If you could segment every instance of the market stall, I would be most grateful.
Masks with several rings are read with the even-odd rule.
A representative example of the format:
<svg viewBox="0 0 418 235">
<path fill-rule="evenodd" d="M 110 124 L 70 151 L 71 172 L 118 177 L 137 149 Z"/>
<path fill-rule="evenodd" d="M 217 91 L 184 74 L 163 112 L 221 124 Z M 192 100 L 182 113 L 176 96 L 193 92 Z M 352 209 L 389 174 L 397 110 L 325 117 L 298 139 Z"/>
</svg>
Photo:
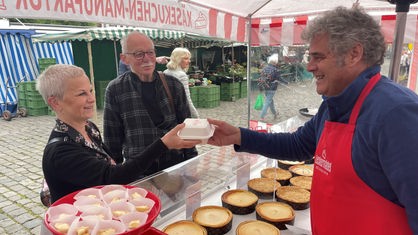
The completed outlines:
<svg viewBox="0 0 418 235">
<path fill-rule="evenodd" d="M 65 43 L 58 45 L 46 45 L 33 43 L 33 36 L 35 36 L 35 30 L 30 30 L 0 29 L 0 46 L 1 50 L 0 59 L 0 104 L 11 103 L 16 103 L 18 99 L 17 94 L 17 87 L 21 82 L 34 81 L 39 74 L 40 70 L 38 60 L 44 58 L 54 58 L 57 63 L 72 64 L 71 44 Z"/>
</svg>

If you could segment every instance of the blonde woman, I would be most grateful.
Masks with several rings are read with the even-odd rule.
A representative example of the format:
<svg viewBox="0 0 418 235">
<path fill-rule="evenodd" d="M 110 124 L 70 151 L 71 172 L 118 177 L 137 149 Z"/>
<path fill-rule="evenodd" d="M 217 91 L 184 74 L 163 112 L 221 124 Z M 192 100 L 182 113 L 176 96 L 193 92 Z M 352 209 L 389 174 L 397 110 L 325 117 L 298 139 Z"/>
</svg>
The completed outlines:
<svg viewBox="0 0 418 235">
<path fill-rule="evenodd" d="M 191 59 L 191 55 L 190 51 L 186 48 L 176 48 L 171 52 L 170 61 L 166 64 L 167 68 L 164 72 L 164 74 L 172 76 L 177 78 L 184 86 L 192 118 L 199 118 L 198 112 L 192 102 L 190 94 L 189 85 L 189 76 L 185 73 L 188 71 Z"/>
</svg>

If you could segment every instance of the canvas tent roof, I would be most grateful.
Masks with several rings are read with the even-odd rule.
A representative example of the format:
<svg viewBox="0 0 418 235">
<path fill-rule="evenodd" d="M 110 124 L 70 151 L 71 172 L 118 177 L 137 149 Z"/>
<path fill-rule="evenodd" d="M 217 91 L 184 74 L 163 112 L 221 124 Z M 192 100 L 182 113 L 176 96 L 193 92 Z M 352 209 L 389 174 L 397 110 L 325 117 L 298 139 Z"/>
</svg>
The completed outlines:
<svg viewBox="0 0 418 235">
<path fill-rule="evenodd" d="M 156 46 L 163 47 L 173 47 L 182 46 L 190 48 L 202 47 L 219 46 L 230 45 L 232 42 L 228 40 L 195 35 L 189 33 L 169 30 L 155 29 L 132 27 L 108 27 L 104 28 L 97 28 L 79 29 L 67 32 L 37 35 L 33 36 L 33 42 L 54 42 L 73 41 L 77 40 L 82 41 L 87 41 L 108 39 L 117 41 L 121 39 L 130 32 L 135 31 L 139 31 L 149 36 L 154 42 Z"/>
<path fill-rule="evenodd" d="M 290 0 L 263 0 L 241 1 L 237 5 L 237 0 L 222 0 L 218 1 L 208 0 L 188 0 L 187 2 L 191 4 L 195 4 L 200 6 L 214 9 L 243 17 L 261 18 L 263 19 L 270 18 L 317 14 L 330 9 L 340 6 L 351 7 L 357 0 Z M 395 12 L 395 5 L 385 0 L 359 0 L 359 4 L 368 11 L 386 11 Z M 416 10 L 418 8 L 412 7 Z"/>
</svg>

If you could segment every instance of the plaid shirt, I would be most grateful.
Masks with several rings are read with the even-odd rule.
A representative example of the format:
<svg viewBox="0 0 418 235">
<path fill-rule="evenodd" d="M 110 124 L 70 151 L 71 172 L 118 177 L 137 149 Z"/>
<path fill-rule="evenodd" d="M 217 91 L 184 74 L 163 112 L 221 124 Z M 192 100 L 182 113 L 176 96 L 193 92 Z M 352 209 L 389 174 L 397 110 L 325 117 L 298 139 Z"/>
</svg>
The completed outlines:
<svg viewBox="0 0 418 235">
<path fill-rule="evenodd" d="M 161 137 L 170 130 L 190 116 L 190 110 L 187 104 L 187 98 L 182 83 L 170 76 L 166 76 L 167 83 L 172 95 L 176 113 L 171 112 L 169 100 L 162 83 L 157 72 L 154 71 L 156 98 L 154 105 L 158 105 L 164 117 L 164 121 L 156 127 L 150 116 L 141 96 L 141 82 L 137 82 L 132 79 L 139 79 L 136 75 L 131 72 L 123 74 L 110 82 L 106 90 L 104 110 L 104 139 L 105 143 L 110 149 L 113 156 L 127 159 L 144 151 L 146 147 Z M 183 151 L 171 150 L 161 159 L 155 159 L 158 169 L 165 168 L 183 161 L 181 157 Z M 193 148 L 193 156 L 197 155 L 195 148 Z"/>
</svg>

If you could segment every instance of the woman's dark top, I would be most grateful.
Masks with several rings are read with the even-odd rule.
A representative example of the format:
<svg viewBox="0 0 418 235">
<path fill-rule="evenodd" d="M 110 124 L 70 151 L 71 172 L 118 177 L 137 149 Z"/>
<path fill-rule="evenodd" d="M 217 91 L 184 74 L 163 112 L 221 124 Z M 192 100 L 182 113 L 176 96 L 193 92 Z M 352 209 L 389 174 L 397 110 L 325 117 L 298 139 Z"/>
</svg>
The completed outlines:
<svg viewBox="0 0 418 235">
<path fill-rule="evenodd" d="M 113 159 L 108 154 L 107 147 L 103 144 L 100 132 L 95 124 L 89 121 L 86 122 L 86 130 L 92 142 L 92 143 L 87 142 L 81 134 L 73 128 L 60 120 L 57 120 L 55 127 L 51 133 L 48 143 L 44 150 L 42 165 L 45 178 L 50 190 L 52 203 L 64 196 L 78 190 L 99 185 L 116 184 L 128 184 L 142 177 L 145 170 L 149 167 L 152 162 L 146 159 L 160 156 L 168 150 L 164 143 L 159 139 L 145 149 L 140 155 L 146 155 L 150 157 L 136 157 L 126 162 L 122 163 L 123 159 Z"/>
</svg>

